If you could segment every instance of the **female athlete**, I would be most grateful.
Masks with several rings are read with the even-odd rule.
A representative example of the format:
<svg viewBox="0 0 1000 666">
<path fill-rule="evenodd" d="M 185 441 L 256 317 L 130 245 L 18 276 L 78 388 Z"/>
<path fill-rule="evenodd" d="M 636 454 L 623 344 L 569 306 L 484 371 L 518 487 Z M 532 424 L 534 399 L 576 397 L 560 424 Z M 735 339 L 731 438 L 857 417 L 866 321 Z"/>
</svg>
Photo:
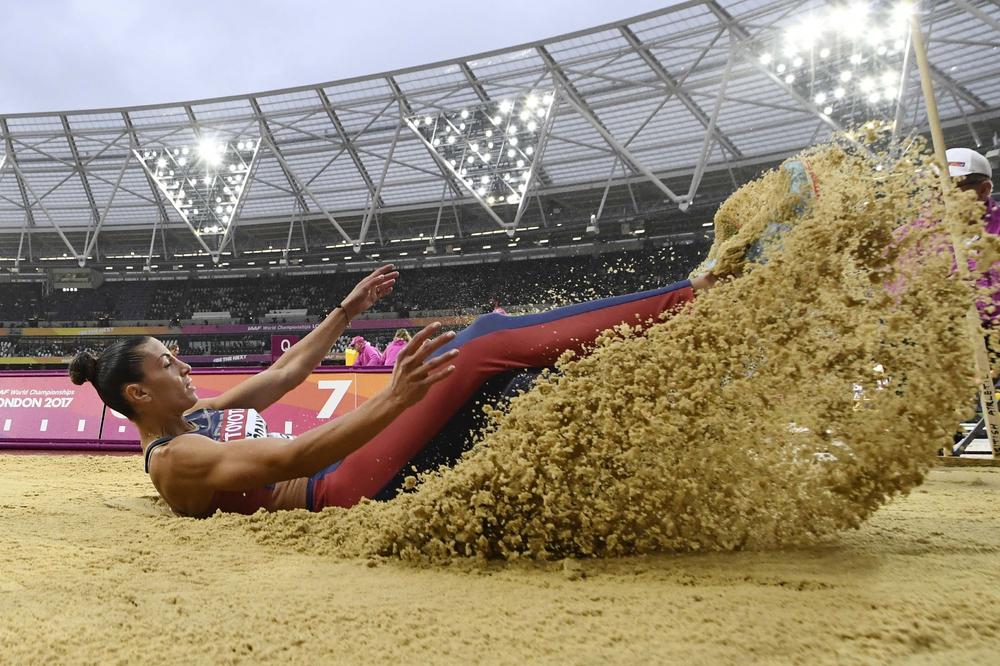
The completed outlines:
<svg viewBox="0 0 1000 666">
<path fill-rule="evenodd" d="M 559 308 L 546 313 L 514 317 L 496 313 L 482 316 L 461 332 L 439 334 L 440 324 L 432 324 L 416 334 L 400 353 L 389 386 L 352 412 L 290 439 L 270 436 L 259 413 L 306 379 L 353 319 L 391 292 L 399 275 L 390 264 L 371 273 L 313 330 L 270 367 L 214 398 L 198 399 L 190 367 L 150 336 L 115 341 L 97 357 L 85 352 L 76 356 L 68 369 L 73 383 L 91 382 L 106 405 L 129 418 L 139 429 L 146 470 L 160 495 L 176 514 L 201 518 L 217 511 L 251 513 L 257 511 L 302 508 L 316 511 L 331 506 L 351 506 L 365 497 L 392 497 L 394 479 L 488 378 L 510 369 L 551 366 L 565 350 L 583 351 L 603 331 L 621 323 L 645 325 L 693 298 L 695 291 L 713 286 L 716 278 L 707 274 L 663 288 Z M 246 410 L 258 424 L 255 437 L 222 441 L 227 410 Z"/>
</svg>

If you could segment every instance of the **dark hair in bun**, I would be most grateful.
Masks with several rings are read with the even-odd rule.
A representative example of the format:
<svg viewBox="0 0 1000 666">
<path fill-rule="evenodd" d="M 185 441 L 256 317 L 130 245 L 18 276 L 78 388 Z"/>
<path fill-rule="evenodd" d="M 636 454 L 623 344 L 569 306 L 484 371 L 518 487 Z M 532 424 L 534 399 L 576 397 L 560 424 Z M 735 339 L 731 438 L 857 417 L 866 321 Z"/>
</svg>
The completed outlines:
<svg viewBox="0 0 1000 666">
<path fill-rule="evenodd" d="M 97 358 L 88 351 L 84 351 L 77 354 L 72 360 L 69 366 L 69 375 L 73 384 L 77 385 L 81 385 L 88 381 L 95 384 L 97 373 Z"/>
<path fill-rule="evenodd" d="M 97 358 L 89 352 L 81 352 L 74 357 L 69 366 L 69 377 L 74 384 L 81 385 L 88 381 L 93 384 L 103 402 L 110 408 L 127 417 L 133 416 L 133 410 L 123 396 L 122 389 L 127 384 L 141 381 L 143 377 L 142 370 L 143 355 L 138 348 L 149 340 L 149 336 L 138 336 L 119 340 L 106 347 Z"/>
</svg>

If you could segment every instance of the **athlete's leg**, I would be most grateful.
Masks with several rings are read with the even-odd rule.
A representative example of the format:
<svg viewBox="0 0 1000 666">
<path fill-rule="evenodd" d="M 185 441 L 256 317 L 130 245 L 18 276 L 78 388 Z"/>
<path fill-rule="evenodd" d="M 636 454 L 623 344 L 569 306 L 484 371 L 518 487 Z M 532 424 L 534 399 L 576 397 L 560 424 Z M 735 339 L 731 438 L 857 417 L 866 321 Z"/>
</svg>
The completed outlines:
<svg viewBox="0 0 1000 666">
<path fill-rule="evenodd" d="M 573 305 L 539 314 L 514 317 L 497 314 L 485 314 L 463 331 L 449 344 L 438 350 L 438 355 L 456 347 L 462 349 L 455 361 L 456 370 L 448 378 L 432 387 L 423 400 L 406 411 L 376 437 L 333 467 L 315 476 L 310 483 L 311 506 L 317 510 L 327 506 L 351 506 L 364 497 L 374 497 L 399 471 L 430 440 L 481 385 L 487 378 L 504 371 L 519 368 L 551 366 L 567 350 L 581 351 L 603 331 L 622 323 L 643 326 L 656 321 L 662 313 L 676 308 L 692 299 L 694 292 L 690 281 L 684 281 L 664 288 Z"/>
</svg>

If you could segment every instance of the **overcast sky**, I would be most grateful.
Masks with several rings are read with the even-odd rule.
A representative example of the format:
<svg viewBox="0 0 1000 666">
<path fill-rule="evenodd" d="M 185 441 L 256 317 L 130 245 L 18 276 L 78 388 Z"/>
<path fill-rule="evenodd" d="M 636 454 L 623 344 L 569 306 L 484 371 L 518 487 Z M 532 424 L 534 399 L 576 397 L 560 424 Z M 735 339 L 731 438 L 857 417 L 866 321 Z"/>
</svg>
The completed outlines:
<svg viewBox="0 0 1000 666">
<path fill-rule="evenodd" d="M 3 5 L 0 44 L 0 113 L 34 112 L 160 103 L 236 94 L 322 82 L 449 59 L 574 31 L 674 4 L 673 0 L 506 0 L 502 2 L 443 0 L 173 0 L 169 2 L 146 0 L 7 0 Z"/>
</svg>

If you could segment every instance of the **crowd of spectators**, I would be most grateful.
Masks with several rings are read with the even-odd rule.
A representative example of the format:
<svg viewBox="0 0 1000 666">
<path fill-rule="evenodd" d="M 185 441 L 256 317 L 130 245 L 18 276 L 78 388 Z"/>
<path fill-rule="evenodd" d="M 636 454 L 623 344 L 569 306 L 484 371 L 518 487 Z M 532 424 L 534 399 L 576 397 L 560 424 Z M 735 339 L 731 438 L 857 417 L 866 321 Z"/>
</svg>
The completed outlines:
<svg viewBox="0 0 1000 666">
<path fill-rule="evenodd" d="M 84 350 L 96 353 L 104 345 L 99 339 L 82 339 L 78 337 L 67 337 L 62 339 L 44 338 L 19 338 L 0 341 L 0 357 L 55 357 L 70 356 Z"/>
<path fill-rule="evenodd" d="M 493 304 L 559 304 L 569 301 L 639 290 L 683 278 L 707 251 L 707 244 L 672 245 L 653 250 L 524 261 L 510 261 L 405 270 L 391 295 L 372 308 L 375 313 L 406 313 L 431 310 L 491 310 Z M 0 293 L 0 320 L 20 322 L 32 318 L 50 321 L 95 321 L 104 315 L 114 320 L 151 321 L 190 320 L 195 312 L 229 312 L 235 320 L 261 324 L 270 310 L 305 309 L 314 319 L 327 314 L 350 290 L 362 275 L 355 273 L 291 276 L 277 274 L 254 278 L 163 281 L 109 282 L 95 289 L 45 294 L 38 283 L 10 283 Z"/>
<path fill-rule="evenodd" d="M 452 313 L 488 312 L 500 306 L 516 314 L 519 306 L 548 307 L 646 289 L 683 279 L 704 256 L 707 248 L 703 243 L 662 247 L 647 251 L 404 270 L 392 294 L 372 310 L 405 318 L 425 312 Z M 38 283 L 9 283 L 0 290 L 0 326 L 16 327 L 25 320 L 102 324 L 127 312 L 130 324 L 190 320 L 194 312 L 229 311 L 236 322 L 265 323 L 268 311 L 304 308 L 315 322 L 334 308 L 362 275 L 337 273 L 311 276 L 270 275 L 257 278 L 106 283 L 94 290 L 46 293 Z M 268 335 L 234 334 L 206 336 L 176 336 L 181 355 L 256 354 L 268 352 L 270 341 Z M 5 339 L 0 349 L 1 356 L 64 356 L 101 344 L 96 340 L 19 337 Z M 393 338 L 393 331 L 366 331 L 365 338 L 382 350 Z M 330 353 L 343 354 L 351 339 L 344 335 Z"/>
</svg>

